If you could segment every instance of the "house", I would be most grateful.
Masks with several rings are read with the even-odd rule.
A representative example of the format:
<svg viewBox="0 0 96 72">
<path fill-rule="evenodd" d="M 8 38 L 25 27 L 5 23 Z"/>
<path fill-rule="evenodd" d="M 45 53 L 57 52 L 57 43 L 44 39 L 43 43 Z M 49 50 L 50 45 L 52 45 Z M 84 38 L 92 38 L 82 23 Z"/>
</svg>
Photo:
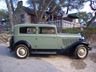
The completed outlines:
<svg viewBox="0 0 96 72">
<path fill-rule="evenodd" d="M 80 24 L 76 22 L 76 18 L 77 20 L 76 16 L 74 16 L 76 14 L 73 14 L 73 16 L 75 17 L 72 18 L 72 14 L 66 17 L 65 18 L 55 13 L 52 13 L 52 14 L 48 12 L 45 13 L 50 15 L 48 19 L 47 18 L 46 22 L 42 22 L 42 23 L 55 24 L 57 27 L 59 31 L 60 29 L 60 31 L 65 28 L 71 28 L 76 27 L 80 27 Z M 23 5 L 22 1 L 19 1 L 17 5 L 17 7 L 14 13 L 14 24 L 16 24 L 20 23 L 18 24 L 23 23 L 36 23 L 36 17 L 34 11 L 34 10 L 28 8 L 23 6 Z"/>
<path fill-rule="evenodd" d="M 33 10 L 30 9 L 26 7 L 24 7 L 22 1 L 19 1 L 17 5 L 16 11 L 15 9 L 13 16 L 14 18 L 14 24 L 27 23 L 36 23 L 36 18 Z"/>
<path fill-rule="evenodd" d="M 74 14 L 70 14 L 66 17 L 62 17 L 61 19 L 59 18 L 58 20 L 50 21 L 46 22 L 49 24 L 49 23 L 52 24 L 56 25 L 58 29 L 58 31 L 60 31 L 61 33 L 62 29 L 69 28 L 73 28 L 80 27 L 80 25 L 77 15 L 76 17 L 76 13 L 72 13 Z M 57 17 L 58 17 L 58 16 L 57 15 Z"/>
</svg>

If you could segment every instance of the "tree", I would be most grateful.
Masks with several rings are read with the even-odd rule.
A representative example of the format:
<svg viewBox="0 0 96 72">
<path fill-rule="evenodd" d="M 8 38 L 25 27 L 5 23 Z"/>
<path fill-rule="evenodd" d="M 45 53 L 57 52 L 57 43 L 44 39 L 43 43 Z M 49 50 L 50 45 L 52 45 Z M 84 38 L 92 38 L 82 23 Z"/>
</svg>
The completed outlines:
<svg viewBox="0 0 96 72">
<path fill-rule="evenodd" d="M 9 16 L 11 26 L 11 30 L 13 33 L 13 24 L 14 26 L 13 21 L 13 14 L 15 9 L 14 4 L 16 7 L 16 2 L 19 0 L 4 0 L 7 6 L 8 10 Z M 0 0 L 1 1 L 3 0 Z"/>
<path fill-rule="evenodd" d="M 1 9 L 0 12 L 0 20 L 5 19 L 9 20 L 8 19 L 9 17 L 8 13 L 9 12 L 3 9 Z"/>
<path fill-rule="evenodd" d="M 6 0 L 6 4 L 8 9 L 10 21 L 11 26 L 11 30 L 13 33 L 13 14 L 11 6 L 8 0 Z"/>
<path fill-rule="evenodd" d="M 86 25 L 91 19 L 93 17 L 92 13 L 88 12 L 90 13 L 82 12 L 80 12 L 76 15 L 78 15 L 80 23 L 84 25 Z"/>
<path fill-rule="evenodd" d="M 94 0 L 90 0 L 90 6 L 93 11 L 94 11 L 94 15 L 91 20 L 87 23 L 87 27 L 88 25 L 89 27 L 96 18 L 96 1 Z"/>
<path fill-rule="evenodd" d="M 31 9 L 33 9 L 36 16 L 37 22 L 42 21 L 44 21 L 43 17 L 44 18 L 45 16 L 45 22 L 47 20 L 49 16 L 55 13 L 58 15 L 63 16 L 64 12 L 62 9 L 63 8 L 67 8 L 66 13 L 67 15 L 68 13 L 68 11 L 74 9 L 81 9 L 83 7 L 83 3 L 87 1 L 88 0 L 28 0 L 28 4 L 29 4 Z"/>
<path fill-rule="evenodd" d="M 65 0 L 63 4 L 62 3 L 62 7 L 66 8 L 66 14 L 68 14 L 68 12 L 74 9 L 79 10 L 83 8 L 84 7 L 84 3 L 88 1 L 86 0 Z"/>
</svg>

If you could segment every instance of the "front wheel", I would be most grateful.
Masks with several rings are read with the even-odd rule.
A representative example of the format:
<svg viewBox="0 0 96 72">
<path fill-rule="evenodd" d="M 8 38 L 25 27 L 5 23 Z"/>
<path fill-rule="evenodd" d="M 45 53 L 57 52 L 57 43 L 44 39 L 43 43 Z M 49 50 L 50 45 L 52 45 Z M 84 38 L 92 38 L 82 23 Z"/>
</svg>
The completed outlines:
<svg viewBox="0 0 96 72">
<path fill-rule="evenodd" d="M 76 58 L 82 59 L 86 58 L 86 57 L 88 54 L 88 50 L 87 46 L 83 45 L 78 45 L 76 48 L 74 53 Z"/>
<path fill-rule="evenodd" d="M 17 46 L 16 47 L 15 52 L 18 58 L 23 59 L 29 56 L 29 50 L 27 46 L 22 44 L 21 44 Z"/>
</svg>

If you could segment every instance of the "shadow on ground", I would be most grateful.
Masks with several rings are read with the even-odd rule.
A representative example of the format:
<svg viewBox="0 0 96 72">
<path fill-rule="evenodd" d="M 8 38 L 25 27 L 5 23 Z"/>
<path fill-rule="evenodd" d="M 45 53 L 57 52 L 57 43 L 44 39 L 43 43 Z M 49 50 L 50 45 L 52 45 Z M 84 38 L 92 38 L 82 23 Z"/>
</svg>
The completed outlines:
<svg viewBox="0 0 96 72">
<path fill-rule="evenodd" d="M 12 57 L 16 57 L 15 53 L 14 52 L 10 52 L 10 50 L 6 47 L 8 46 L 0 45 L 0 56 L 6 57 L 4 56 Z"/>
<path fill-rule="evenodd" d="M 85 69 L 87 65 L 83 60 L 79 60 L 76 59 L 72 60 L 71 65 L 70 63 L 71 67 L 74 67 L 76 69 Z"/>
<path fill-rule="evenodd" d="M 90 53 L 89 56 L 90 60 L 92 60 L 95 64 L 96 62 L 96 53 Z"/>
</svg>

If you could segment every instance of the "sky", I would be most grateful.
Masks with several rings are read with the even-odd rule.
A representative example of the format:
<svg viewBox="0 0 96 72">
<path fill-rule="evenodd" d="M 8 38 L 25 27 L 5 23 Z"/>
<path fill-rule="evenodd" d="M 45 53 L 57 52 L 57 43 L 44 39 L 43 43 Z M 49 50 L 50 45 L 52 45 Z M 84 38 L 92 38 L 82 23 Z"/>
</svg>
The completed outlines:
<svg viewBox="0 0 96 72">
<path fill-rule="evenodd" d="M 90 7 L 90 5 L 89 7 L 90 2 L 87 2 L 84 6 L 84 8 L 79 11 L 87 11 L 85 12 L 89 13 L 87 12 L 93 12 Z M 0 1 L 0 9 L 7 9 L 6 5 L 3 0 L 1 3 Z M 69 14 L 72 13 L 74 13 L 79 12 L 76 10 L 72 10 L 74 11 L 70 11 Z M 27 7 L 26 0 L 23 0 L 23 5 L 25 6 L 26 5 Z"/>
</svg>

